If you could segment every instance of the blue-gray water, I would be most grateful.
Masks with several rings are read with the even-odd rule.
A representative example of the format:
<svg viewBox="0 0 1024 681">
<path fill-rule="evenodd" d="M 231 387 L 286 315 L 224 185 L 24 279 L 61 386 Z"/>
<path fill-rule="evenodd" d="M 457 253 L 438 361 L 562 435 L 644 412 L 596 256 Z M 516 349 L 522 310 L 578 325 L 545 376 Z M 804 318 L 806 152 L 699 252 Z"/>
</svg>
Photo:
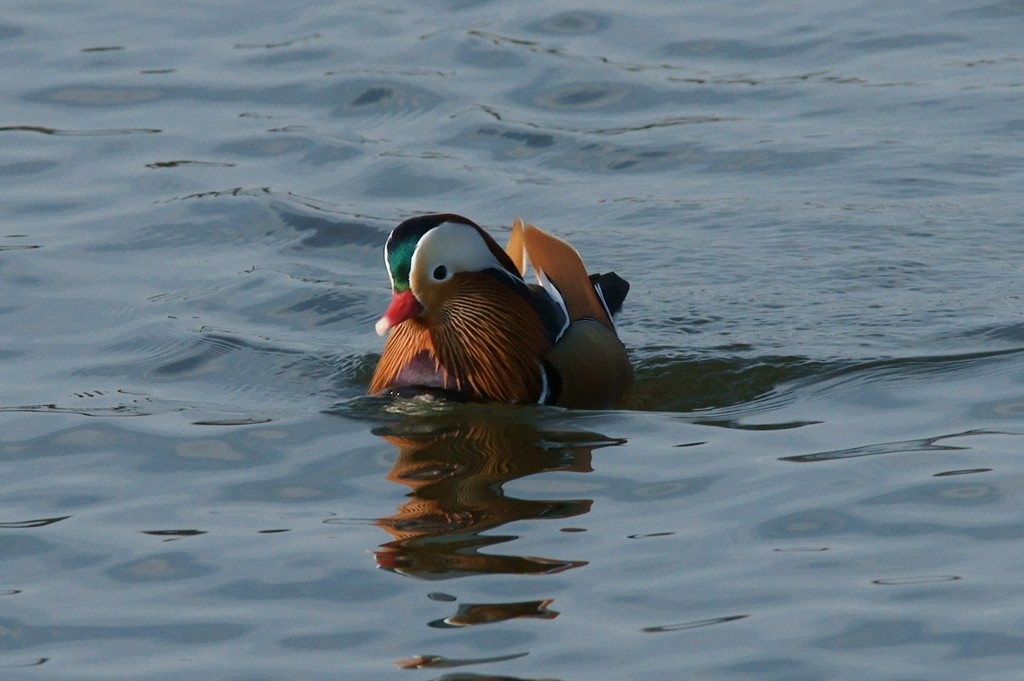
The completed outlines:
<svg viewBox="0 0 1024 681">
<path fill-rule="evenodd" d="M 0 678 L 22 680 L 558 679 L 945 680 L 1017 678 L 1024 665 L 1024 460 L 1024 258 L 1024 4 L 1018 0 L 910 2 L 386 2 L 368 3 L 7 0 L 0 24 Z M 619 323 L 637 378 L 619 411 L 577 412 L 535 408 L 390 406 L 362 395 L 382 344 L 372 327 L 390 298 L 380 248 L 394 223 L 424 211 L 459 211 L 500 235 L 516 214 L 573 242 L 593 270 L 615 270 L 633 284 Z"/>
</svg>

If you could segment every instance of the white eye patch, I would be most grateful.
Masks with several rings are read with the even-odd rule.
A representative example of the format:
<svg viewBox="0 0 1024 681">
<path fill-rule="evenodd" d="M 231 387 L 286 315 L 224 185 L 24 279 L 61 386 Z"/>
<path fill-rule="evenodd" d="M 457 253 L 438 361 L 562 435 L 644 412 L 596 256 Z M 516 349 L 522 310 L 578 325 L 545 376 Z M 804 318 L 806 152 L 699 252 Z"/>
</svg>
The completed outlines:
<svg viewBox="0 0 1024 681">
<path fill-rule="evenodd" d="M 479 232 L 472 226 L 460 223 L 445 222 L 427 232 L 418 242 L 412 256 L 410 275 L 410 282 L 447 281 L 458 272 L 477 272 L 491 268 L 504 269 L 490 249 Z"/>
</svg>

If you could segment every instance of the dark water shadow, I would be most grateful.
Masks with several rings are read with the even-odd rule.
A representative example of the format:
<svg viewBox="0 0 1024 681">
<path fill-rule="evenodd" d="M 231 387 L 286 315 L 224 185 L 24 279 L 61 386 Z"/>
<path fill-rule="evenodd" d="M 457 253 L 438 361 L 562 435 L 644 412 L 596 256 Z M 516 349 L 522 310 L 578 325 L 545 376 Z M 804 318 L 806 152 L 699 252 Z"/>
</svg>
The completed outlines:
<svg viewBox="0 0 1024 681">
<path fill-rule="evenodd" d="M 629 410 L 682 413 L 690 415 L 695 423 L 738 429 L 777 430 L 812 425 L 814 421 L 761 422 L 764 414 L 797 400 L 828 401 L 875 384 L 902 384 L 926 382 L 948 382 L 954 375 L 967 379 L 1017 372 L 1024 357 L 1024 348 L 1015 347 L 966 353 L 948 353 L 872 359 L 844 359 L 822 360 L 796 356 L 686 356 L 653 355 L 634 363 L 634 382 L 619 406 Z M 757 424 L 748 420 L 759 416 Z"/>
<path fill-rule="evenodd" d="M 898 441 L 877 443 L 855 447 L 782 457 L 778 460 L 794 463 L 811 463 L 889 454 L 902 453 L 955 451 L 968 449 L 967 445 L 947 444 L 946 440 L 953 440 L 980 435 L 1018 435 L 1018 433 L 980 429 L 976 429 L 926 438 L 920 438 Z M 952 473 L 963 473 L 963 471 L 956 471 Z M 939 475 L 951 475 L 948 472 Z"/>
<path fill-rule="evenodd" d="M 651 356 L 636 364 L 633 384 L 623 401 L 623 408 L 642 411 L 693 412 L 726 408 L 751 403 L 779 393 L 780 386 L 827 373 L 836 369 L 836 364 L 793 356 L 776 356 L 744 357 L 738 356 L 692 357 Z"/>
</svg>

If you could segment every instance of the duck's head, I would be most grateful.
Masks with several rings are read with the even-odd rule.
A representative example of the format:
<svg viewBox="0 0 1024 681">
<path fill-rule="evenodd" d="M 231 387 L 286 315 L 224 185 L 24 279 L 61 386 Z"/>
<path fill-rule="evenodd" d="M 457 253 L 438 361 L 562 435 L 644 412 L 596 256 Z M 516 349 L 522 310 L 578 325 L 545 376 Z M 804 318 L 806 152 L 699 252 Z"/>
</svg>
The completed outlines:
<svg viewBox="0 0 1024 681">
<path fill-rule="evenodd" d="M 409 319 L 427 315 L 439 309 L 455 291 L 457 274 L 494 270 L 523 285 L 513 261 L 483 229 L 465 217 L 453 214 L 434 214 L 411 218 L 398 225 L 389 235 L 384 248 L 384 259 L 393 290 L 393 298 L 385 313 L 375 324 L 376 333 L 383 336 L 393 327 Z"/>
</svg>

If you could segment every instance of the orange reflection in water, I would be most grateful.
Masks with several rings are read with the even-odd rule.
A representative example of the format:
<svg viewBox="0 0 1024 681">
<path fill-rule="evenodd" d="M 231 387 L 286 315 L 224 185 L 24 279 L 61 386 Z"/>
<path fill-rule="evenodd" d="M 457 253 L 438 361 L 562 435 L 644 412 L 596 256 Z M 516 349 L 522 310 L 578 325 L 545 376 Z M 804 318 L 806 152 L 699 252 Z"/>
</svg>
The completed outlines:
<svg viewBox="0 0 1024 681">
<path fill-rule="evenodd" d="M 376 521 L 393 539 L 374 552 L 379 567 L 423 579 L 445 579 L 474 574 L 550 574 L 585 565 L 585 561 L 533 556 L 499 555 L 479 552 L 482 548 L 515 540 L 515 535 L 491 535 L 483 533 L 513 521 L 532 519 L 563 519 L 588 513 L 592 502 L 588 499 L 527 500 L 506 496 L 502 486 L 512 480 L 549 471 L 591 472 L 591 450 L 622 443 L 590 432 L 544 432 L 534 424 L 498 419 L 475 419 L 471 422 L 411 420 L 374 430 L 375 434 L 397 447 L 398 457 L 386 478 L 409 488 L 408 500 L 392 515 Z"/>
</svg>

